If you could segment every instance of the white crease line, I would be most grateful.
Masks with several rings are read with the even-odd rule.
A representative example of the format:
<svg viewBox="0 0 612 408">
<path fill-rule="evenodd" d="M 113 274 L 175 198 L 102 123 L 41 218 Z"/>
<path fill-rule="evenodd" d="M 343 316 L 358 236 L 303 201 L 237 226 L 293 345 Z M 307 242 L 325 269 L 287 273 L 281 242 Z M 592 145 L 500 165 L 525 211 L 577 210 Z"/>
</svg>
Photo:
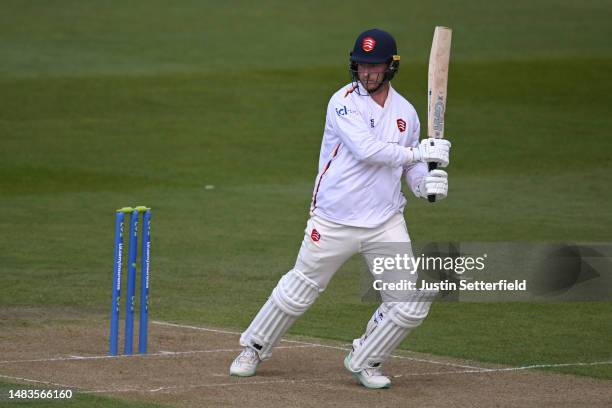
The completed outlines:
<svg viewBox="0 0 612 408">
<path fill-rule="evenodd" d="M 163 326 L 168 326 L 172 327 L 192 329 L 196 330 L 212 332 L 226 334 L 236 335 L 240 335 L 242 333 L 237 332 L 222 330 L 206 328 L 197 326 L 185 325 L 167 322 L 157 321 L 151 321 L 151 323 Z"/>
<path fill-rule="evenodd" d="M 284 379 L 261 381 L 240 381 L 224 383 L 210 384 L 178 385 L 180 386 L 164 386 L 152 389 L 135 389 L 131 388 L 84 391 L 80 393 L 113 393 L 136 392 L 141 392 L 154 393 L 162 391 L 167 391 L 187 389 L 231 386 L 242 385 L 256 385 L 282 383 L 294 383 L 315 382 L 330 381 L 330 379 L 300 379 L 292 380 Z"/>
<path fill-rule="evenodd" d="M 591 366 L 612 364 L 612 361 L 601 361 L 597 362 L 590 362 L 586 363 L 584 362 L 568 363 L 546 364 L 537 364 L 525 366 L 515 367 L 489 368 L 473 370 L 447 371 L 420 373 L 414 373 L 399 375 L 395 377 L 408 376 L 437 375 L 456 374 L 469 374 L 473 373 L 478 374 L 487 373 L 519 371 L 540 368 L 551 368 L 575 366 Z"/>
<path fill-rule="evenodd" d="M 232 349 L 221 349 L 201 350 L 179 351 L 162 351 L 155 353 L 111 356 L 107 355 L 81 356 L 77 356 L 73 355 L 65 357 L 56 357 L 40 359 L 18 360 L 12 360 L 0 361 L 0 364 L 34 363 L 41 362 L 54 362 L 73 361 L 96 360 L 132 358 L 164 357 L 169 356 L 175 356 L 204 353 L 212 353 L 231 352 L 236 353 L 242 351 L 242 348 L 234 348 Z M 317 345 L 301 344 L 303 345 L 289 346 L 279 346 L 275 348 L 286 349 L 314 347 Z"/>
<path fill-rule="evenodd" d="M 481 372 L 492 372 L 513 371 L 526 370 L 530 369 L 543 368 L 554 368 L 576 366 L 584 366 L 607 365 L 612 364 L 612 361 L 601 361 L 597 362 L 584 362 L 568 363 L 546 364 L 536 364 L 525 366 L 515 367 L 497 368 L 485 369 L 479 371 Z"/>
<path fill-rule="evenodd" d="M 55 383 L 47 381 L 37 380 L 19 377 L 4 375 L 0 374 L 0 378 L 10 379 L 11 380 L 15 380 L 40 384 L 49 385 L 65 389 L 73 389 L 77 387 L 71 387 L 63 384 Z"/>
<path fill-rule="evenodd" d="M 454 367 L 471 369 L 475 370 L 482 369 L 487 369 L 483 367 L 471 366 L 433 360 L 423 359 L 398 355 L 389 355 L 393 358 L 403 359 L 420 362 Z M 218 333 L 236 335 L 240 335 L 241 333 L 229 331 L 205 328 L 203 327 L 187 325 L 158 321 L 152 321 L 152 323 L 157 325 L 190 329 Z M 351 348 L 327 345 L 323 344 L 302 341 L 282 339 L 281 342 L 286 342 L 307 345 L 346 351 L 350 351 Z"/>
</svg>

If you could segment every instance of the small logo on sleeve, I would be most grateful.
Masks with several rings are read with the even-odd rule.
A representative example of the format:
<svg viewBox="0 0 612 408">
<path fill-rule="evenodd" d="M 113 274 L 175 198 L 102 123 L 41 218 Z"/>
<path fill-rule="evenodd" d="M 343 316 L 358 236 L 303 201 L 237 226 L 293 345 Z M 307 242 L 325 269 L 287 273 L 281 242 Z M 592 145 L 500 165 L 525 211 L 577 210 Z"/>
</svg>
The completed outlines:
<svg viewBox="0 0 612 408">
<path fill-rule="evenodd" d="M 311 238 L 314 242 L 318 242 L 320 240 L 321 236 L 319 233 L 316 229 L 313 229 L 311 233 Z"/>
<path fill-rule="evenodd" d="M 401 119 L 397 119 L 397 126 L 400 131 L 400 132 L 404 132 L 406 129 L 406 123 L 403 119 L 399 118 Z"/>
</svg>

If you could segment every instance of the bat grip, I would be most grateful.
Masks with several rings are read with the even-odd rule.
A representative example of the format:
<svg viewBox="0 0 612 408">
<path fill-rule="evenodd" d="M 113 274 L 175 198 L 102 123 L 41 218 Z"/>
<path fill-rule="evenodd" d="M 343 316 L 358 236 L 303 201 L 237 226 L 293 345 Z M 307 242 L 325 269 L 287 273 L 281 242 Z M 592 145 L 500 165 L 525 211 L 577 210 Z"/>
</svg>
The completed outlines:
<svg viewBox="0 0 612 408">
<path fill-rule="evenodd" d="M 429 171 L 435 170 L 437 167 L 438 163 L 434 162 L 429 162 L 428 165 Z M 427 196 L 428 200 L 428 201 L 432 203 L 436 201 L 436 196 L 433 194 Z"/>
</svg>

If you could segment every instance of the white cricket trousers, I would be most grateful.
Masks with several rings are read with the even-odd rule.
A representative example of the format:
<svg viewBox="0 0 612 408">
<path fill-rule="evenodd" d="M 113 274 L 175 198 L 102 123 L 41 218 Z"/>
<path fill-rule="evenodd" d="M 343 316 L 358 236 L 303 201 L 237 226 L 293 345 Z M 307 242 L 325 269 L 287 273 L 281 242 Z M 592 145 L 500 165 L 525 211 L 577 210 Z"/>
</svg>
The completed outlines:
<svg viewBox="0 0 612 408">
<path fill-rule="evenodd" d="M 320 293 L 324 291 L 336 271 L 354 254 L 377 255 L 387 247 L 391 247 L 391 252 L 396 252 L 398 244 L 408 256 L 412 256 L 410 241 L 405 221 L 402 214 L 398 213 L 379 227 L 371 228 L 354 227 L 342 225 L 314 216 L 308 220 L 302 244 L 294 267 L 281 278 L 268 299 L 241 337 L 240 344 L 257 350 L 262 360 L 270 357 L 274 346 L 291 326 L 314 302 Z M 411 309 L 405 313 L 409 320 L 419 321 L 427 315 L 428 306 L 416 312 Z M 381 292 L 383 302 L 391 303 L 403 300 L 387 296 Z M 402 271 L 406 278 L 410 278 L 410 271 Z M 401 316 L 393 321 L 403 322 Z M 378 310 L 373 317 L 381 314 Z M 416 326 L 407 322 L 406 326 Z M 398 313 L 404 312 L 398 307 Z M 372 320 L 372 325 L 379 322 Z M 417 316 L 417 320 L 410 317 Z"/>
<path fill-rule="evenodd" d="M 375 256 L 380 248 L 380 244 L 406 243 L 404 250 L 412 256 L 409 236 L 403 214 L 397 213 L 380 226 L 373 228 L 351 227 L 332 222 L 315 215 L 308 220 L 303 241 L 294 268 L 319 286 L 320 290 L 324 290 L 335 273 L 349 258 L 358 253 Z M 319 239 L 315 241 L 316 235 L 320 235 Z M 391 245 L 394 250 L 397 245 Z"/>
</svg>

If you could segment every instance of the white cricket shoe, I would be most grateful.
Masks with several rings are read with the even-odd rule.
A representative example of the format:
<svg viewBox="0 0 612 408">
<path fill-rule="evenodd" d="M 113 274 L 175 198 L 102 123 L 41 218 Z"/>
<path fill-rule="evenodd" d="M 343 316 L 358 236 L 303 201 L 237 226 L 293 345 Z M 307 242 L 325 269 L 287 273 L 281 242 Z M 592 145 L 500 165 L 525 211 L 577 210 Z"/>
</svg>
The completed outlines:
<svg viewBox="0 0 612 408">
<path fill-rule="evenodd" d="M 365 368 L 360 371 L 355 371 L 350 368 L 350 363 L 352 356 L 352 352 L 351 350 L 344 360 L 344 365 L 346 369 L 350 372 L 359 380 L 361 384 L 367 388 L 371 389 L 375 389 L 388 388 L 391 386 L 391 380 L 387 377 L 382 374 L 379 367 L 371 367 Z"/>
<path fill-rule="evenodd" d="M 236 358 L 232 363 L 230 369 L 230 375 L 244 377 L 254 376 L 257 366 L 261 361 L 257 352 L 253 349 L 249 347 L 245 347 L 244 349 Z"/>
</svg>

